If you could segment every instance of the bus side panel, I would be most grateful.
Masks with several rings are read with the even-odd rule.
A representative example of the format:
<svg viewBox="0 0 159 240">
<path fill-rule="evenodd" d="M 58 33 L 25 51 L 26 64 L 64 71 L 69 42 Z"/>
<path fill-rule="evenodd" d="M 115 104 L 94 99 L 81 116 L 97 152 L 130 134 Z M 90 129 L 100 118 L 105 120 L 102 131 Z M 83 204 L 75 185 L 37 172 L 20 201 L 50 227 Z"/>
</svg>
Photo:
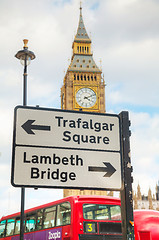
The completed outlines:
<svg viewBox="0 0 159 240">
<path fill-rule="evenodd" d="M 72 227 L 73 231 L 73 235 L 71 240 L 78 240 L 79 238 L 79 230 L 80 222 L 81 214 L 80 205 L 79 201 L 75 200 L 73 204 L 73 215 L 72 213 L 73 221 L 73 225 Z"/>
<path fill-rule="evenodd" d="M 58 228 L 50 229 L 36 232 L 32 232 L 30 233 L 24 234 L 24 240 L 51 240 L 53 239 L 62 240 L 62 227 L 60 227 Z M 19 240 L 21 236 L 17 235 L 12 237 L 11 238 L 10 240 Z M 9 240 L 8 237 L 6 240 Z"/>
<path fill-rule="evenodd" d="M 9 237 L 0 238 L 3 240 L 11 240 L 11 236 L 7 236 Z"/>
<path fill-rule="evenodd" d="M 73 236 L 72 231 L 72 226 L 68 225 L 64 226 L 62 228 L 62 240 L 69 240 L 67 239 L 71 240 L 72 238 L 72 234 Z M 48 240 L 50 240 L 49 238 Z M 54 238 L 53 240 L 55 240 Z"/>
<path fill-rule="evenodd" d="M 49 229 L 45 231 L 35 232 L 35 238 L 31 239 L 30 237 L 29 239 L 29 236 L 23 240 L 51 240 L 53 239 L 62 240 L 62 227 L 57 228 Z"/>
<path fill-rule="evenodd" d="M 73 218 L 75 218 L 74 213 L 75 212 L 74 209 L 74 200 L 72 199 L 69 200 L 71 207 L 71 224 L 67 225 L 63 225 L 62 228 L 62 240 L 70 240 L 74 239 L 74 228 L 75 224 L 73 223 L 75 223 L 75 219 Z M 55 240 L 57 239 L 52 239 L 54 240 Z M 51 240 L 51 239 L 47 239 L 50 240 Z"/>
</svg>

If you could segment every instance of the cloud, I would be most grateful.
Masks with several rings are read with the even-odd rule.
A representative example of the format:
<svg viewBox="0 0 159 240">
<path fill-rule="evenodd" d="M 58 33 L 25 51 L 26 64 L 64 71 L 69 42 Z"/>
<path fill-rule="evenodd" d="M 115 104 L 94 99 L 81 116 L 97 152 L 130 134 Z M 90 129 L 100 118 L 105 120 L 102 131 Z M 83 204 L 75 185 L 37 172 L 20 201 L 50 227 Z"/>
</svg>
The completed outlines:
<svg viewBox="0 0 159 240">
<path fill-rule="evenodd" d="M 131 143 L 132 161 L 134 168 L 134 186 L 141 182 L 142 190 L 147 193 L 148 186 L 154 187 L 155 183 L 158 179 L 159 160 L 159 115 L 154 113 L 152 116 L 149 110 L 153 108 L 155 112 L 159 104 L 158 92 L 159 86 L 159 73 L 158 69 L 159 55 L 159 31 L 158 27 L 159 17 L 159 2 L 155 0 L 85 0 L 83 3 L 83 17 L 88 34 L 92 37 L 93 55 L 96 62 L 100 67 L 99 61 L 102 57 L 102 66 L 106 84 L 106 110 L 118 113 L 124 109 L 131 110 L 132 132 Z M 27 3 L 23 0 L 17 0 L 13 1 L 5 0 L 1 0 L 0 5 L 0 21 L 1 41 L 0 50 L 1 54 L 0 63 L 0 130 L 1 135 L 0 142 L 0 161 L 1 203 L 1 214 L 11 213 L 13 210 L 16 211 L 20 208 L 20 189 L 13 188 L 10 184 L 10 174 L 13 122 L 13 113 L 15 105 L 22 105 L 23 71 L 23 67 L 14 56 L 18 50 L 23 49 L 23 44 L 22 39 L 29 38 L 28 48 L 35 53 L 36 58 L 28 67 L 28 104 L 33 106 L 37 105 L 55 108 L 60 108 L 60 89 L 64 76 L 64 71 L 68 67 L 72 53 L 71 45 L 77 30 L 79 18 L 79 0 L 68 1 L 62 0 L 28 0 Z M 26 207 L 46 202 L 56 198 L 60 198 L 62 192 L 40 190 L 36 191 L 32 190 L 27 190 Z"/>
<path fill-rule="evenodd" d="M 158 70 L 159 54 L 159 32 L 158 27 L 159 17 L 158 13 L 159 7 L 159 3 L 156 1 L 145 1 L 141 0 L 137 1 L 120 1 L 117 0 L 113 1 L 99 1 L 99 7 L 92 12 L 93 18 L 87 23 L 88 29 L 91 29 L 92 35 L 93 47 L 95 59 L 97 62 L 102 57 L 102 67 L 108 89 L 107 102 L 113 100 L 117 104 L 126 103 L 144 106 L 159 106 L 158 95 L 159 81 L 158 83 L 159 74 Z M 120 83 L 120 89 L 117 89 Z M 101 57 L 101 52 L 103 53 Z"/>
<path fill-rule="evenodd" d="M 153 184 L 153 190 L 155 190 L 155 187 L 158 180 L 159 158 L 159 114 L 151 115 L 147 113 L 131 113 L 131 118 L 130 116 L 131 122 L 132 135 L 131 138 L 131 149 L 132 161 L 134 168 L 134 173 L 135 185 L 140 184 L 145 194 L 146 193 L 147 193 L 148 186 L 152 186 Z M 145 183 L 147 182 L 148 184 Z"/>
</svg>

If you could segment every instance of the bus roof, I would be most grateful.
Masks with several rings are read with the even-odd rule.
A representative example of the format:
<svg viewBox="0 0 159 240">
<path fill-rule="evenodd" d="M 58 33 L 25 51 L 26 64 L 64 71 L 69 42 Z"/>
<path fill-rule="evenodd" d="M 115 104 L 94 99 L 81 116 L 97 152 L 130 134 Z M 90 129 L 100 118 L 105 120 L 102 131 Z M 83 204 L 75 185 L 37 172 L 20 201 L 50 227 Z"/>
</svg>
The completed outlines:
<svg viewBox="0 0 159 240">
<path fill-rule="evenodd" d="M 94 195 L 93 197 L 93 195 L 89 196 L 90 195 L 86 196 L 88 195 L 78 195 L 80 196 L 75 196 L 73 197 L 79 201 L 93 200 L 97 201 L 96 200 L 100 201 L 101 199 L 101 201 L 105 200 L 113 202 L 120 203 L 120 199 L 115 197 L 105 196 L 98 196 Z"/>
<path fill-rule="evenodd" d="M 62 199 L 51 202 L 38 206 L 25 210 L 25 214 L 29 213 L 30 212 L 37 211 L 38 209 L 50 207 L 50 206 L 58 204 L 63 202 L 70 201 L 74 202 L 78 202 L 95 201 L 101 201 L 101 202 L 105 201 L 109 201 L 109 204 L 113 203 L 118 204 L 120 204 L 120 199 L 115 197 L 105 196 L 101 196 L 85 195 L 79 195 L 77 196 L 72 196 L 66 197 Z M 3 216 L 0 220 L 4 220 L 9 218 L 13 218 L 19 216 L 20 216 L 20 212 L 18 212 L 5 216 Z"/>
</svg>

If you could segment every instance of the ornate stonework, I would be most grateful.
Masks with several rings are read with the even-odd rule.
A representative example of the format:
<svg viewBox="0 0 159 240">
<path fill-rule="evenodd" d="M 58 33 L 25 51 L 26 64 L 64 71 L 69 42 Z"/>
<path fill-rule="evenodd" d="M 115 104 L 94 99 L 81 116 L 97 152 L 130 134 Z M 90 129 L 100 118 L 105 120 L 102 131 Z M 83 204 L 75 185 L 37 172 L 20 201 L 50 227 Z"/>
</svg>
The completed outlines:
<svg viewBox="0 0 159 240">
<path fill-rule="evenodd" d="M 138 183 L 137 190 L 137 194 L 135 191 L 133 194 L 134 205 L 134 209 L 149 209 L 158 210 L 159 212 L 159 200 L 157 196 L 158 196 L 159 192 L 159 185 L 156 185 L 156 197 L 154 194 L 152 197 L 152 192 L 150 188 L 149 187 L 148 194 L 149 195 L 145 195 L 147 196 L 141 194 L 141 189 L 139 184 Z"/>
</svg>

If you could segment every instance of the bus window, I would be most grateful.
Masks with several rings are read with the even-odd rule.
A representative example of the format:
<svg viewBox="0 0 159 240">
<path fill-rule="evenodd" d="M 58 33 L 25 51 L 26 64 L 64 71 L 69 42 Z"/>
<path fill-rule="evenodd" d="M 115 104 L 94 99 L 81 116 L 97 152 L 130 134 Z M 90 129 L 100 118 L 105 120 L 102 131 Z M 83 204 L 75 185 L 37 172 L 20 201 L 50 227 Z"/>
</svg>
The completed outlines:
<svg viewBox="0 0 159 240">
<path fill-rule="evenodd" d="M 32 213 L 31 215 L 27 216 L 26 215 L 26 219 L 25 232 L 35 231 L 33 230 L 35 230 L 36 222 L 36 213 Z"/>
<path fill-rule="evenodd" d="M 110 205 L 92 204 L 84 204 L 83 207 L 83 213 L 84 219 L 99 220 L 121 220 L 121 213 L 120 206 L 116 205 Z M 114 219 L 114 216 L 118 214 L 117 219 Z"/>
<path fill-rule="evenodd" d="M 20 217 L 18 217 L 17 219 L 16 217 L 15 228 L 14 234 L 19 234 L 20 232 Z"/>
<path fill-rule="evenodd" d="M 0 237 L 4 237 L 5 236 L 5 232 L 6 220 L 4 220 L 0 222 Z"/>
<path fill-rule="evenodd" d="M 59 205 L 58 204 L 57 213 L 57 220 L 56 222 L 57 226 L 70 224 L 71 222 L 71 207 L 69 202 L 64 202 L 66 203 L 63 203 Z"/>
<path fill-rule="evenodd" d="M 43 215 L 43 209 L 41 209 L 37 211 L 37 227 L 36 225 L 37 230 L 38 230 L 42 229 Z"/>
<path fill-rule="evenodd" d="M 56 206 L 54 206 L 49 208 L 48 208 L 44 210 L 44 226 L 42 227 L 47 228 L 54 227 L 55 225 L 55 220 L 56 210 Z"/>
<path fill-rule="evenodd" d="M 15 219 L 8 219 L 7 222 L 6 232 L 6 236 L 13 235 L 15 222 Z"/>
<path fill-rule="evenodd" d="M 121 220 L 121 210 L 120 206 L 116 205 L 115 206 L 111 206 L 110 208 L 111 218 L 113 220 Z"/>
</svg>

